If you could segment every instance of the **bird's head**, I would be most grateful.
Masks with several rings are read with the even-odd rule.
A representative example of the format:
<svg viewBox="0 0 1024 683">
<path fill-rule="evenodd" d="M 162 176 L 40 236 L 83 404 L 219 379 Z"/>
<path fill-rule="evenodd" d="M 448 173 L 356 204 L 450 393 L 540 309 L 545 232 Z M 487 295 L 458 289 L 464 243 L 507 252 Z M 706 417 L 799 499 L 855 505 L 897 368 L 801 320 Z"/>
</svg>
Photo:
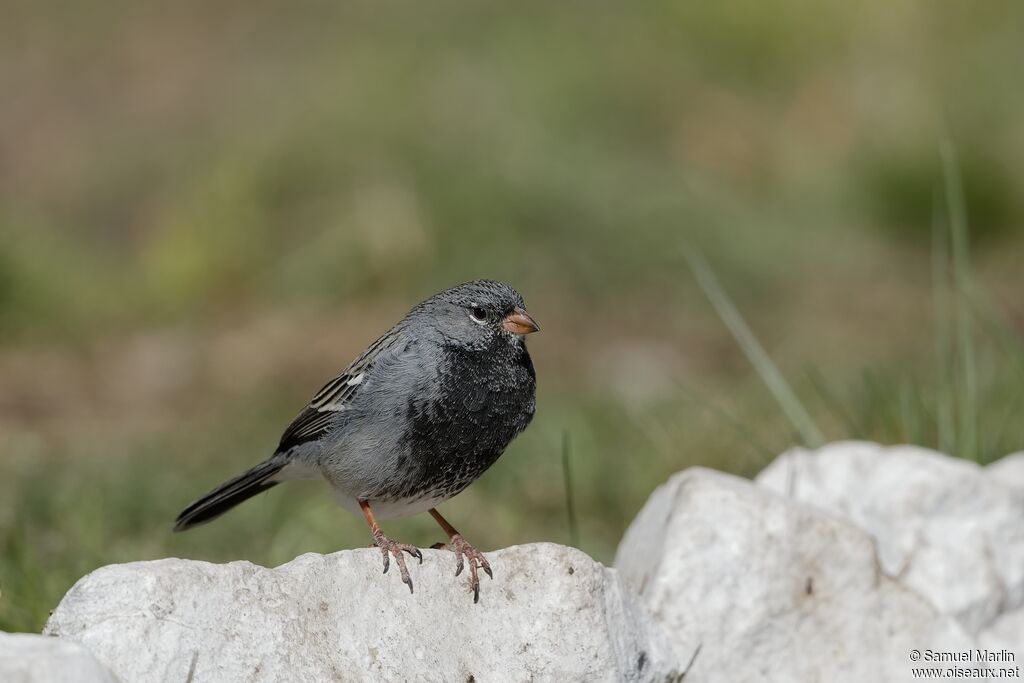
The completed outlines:
<svg viewBox="0 0 1024 683">
<path fill-rule="evenodd" d="M 539 331 L 539 327 L 526 310 L 522 296 L 507 284 L 489 280 L 475 280 L 448 289 L 425 301 L 409 314 L 428 321 L 435 330 L 449 342 L 471 349 L 484 349 L 499 343 L 522 345 L 524 336 Z"/>
</svg>

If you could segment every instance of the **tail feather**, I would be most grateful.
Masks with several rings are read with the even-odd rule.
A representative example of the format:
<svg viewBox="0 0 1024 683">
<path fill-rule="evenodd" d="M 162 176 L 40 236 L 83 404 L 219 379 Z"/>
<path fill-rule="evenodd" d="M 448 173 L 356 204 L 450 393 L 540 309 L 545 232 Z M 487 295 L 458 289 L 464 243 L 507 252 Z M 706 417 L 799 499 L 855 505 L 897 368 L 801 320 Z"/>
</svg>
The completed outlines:
<svg viewBox="0 0 1024 683">
<path fill-rule="evenodd" d="M 240 475 L 222 484 L 190 505 L 177 516 L 173 530 L 177 532 L 186 530 L 212 520 L 239 504 L 256 495 L 275 486 L 279 482 L 270 480 L 287 464 L 283 459 L 271 458 Z"/>
</svg>

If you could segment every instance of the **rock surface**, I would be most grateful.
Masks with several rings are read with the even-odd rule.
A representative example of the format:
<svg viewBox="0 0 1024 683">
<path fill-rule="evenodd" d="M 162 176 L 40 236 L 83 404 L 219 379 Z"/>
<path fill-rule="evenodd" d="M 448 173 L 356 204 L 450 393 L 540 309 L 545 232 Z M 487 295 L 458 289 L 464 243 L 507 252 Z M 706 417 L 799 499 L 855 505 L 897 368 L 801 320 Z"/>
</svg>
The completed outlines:
<svg viewBox="0 0 1024 683">
<path fill-rule="evenodd" d="M 273 570 L 238 561 L 224 565 L 174 559 L 102 567 L 79 581 L 64 598 L 47 624 L 46 633 L 82 643 L 125 681 L 283 681 L 287 680 L 534 681 L 674 681 L 682 671 L 666 638 L 623 586 L 616 572 L 600 565 L 581 552 L 550 544 L 511 547 L 487 555 L 496 575 L 492 582 L 484 578 L 479 604 L 474 604 L 464 575 L 456 579 L 451 553 L 424 550 L 424 563 L 410 565 L 416 593 L 412 595 L 393 573 L 381 576 L 381 554 L 373 548 L 323 555 L 307 554 Z"/>
<path fill-rule="evenodd" d="M 695 468 L 677 474 L 656 490 L 628 530 L 615 559 L 625 581 L 636 590 L 671 637 L 679 658 L 691 664 L 686 683 L 713 681 L 870 681 L 903 680 L 910 677 L 908 654 L 914 648 L 963 650 L 975 642 L 956 621 L 939 613 L 932 605 L 882 572 L 870 537 L 852 524 L 729 475 Z"/>
<path fill-rule="evenodd" d="M 974 463 L 921 448 L 909 446 L 885 447 L 863 441 L 832 444 L 815 452 L 797 448 L 779 457 L 756 478 L 761 486 L 842 516 L 868 532 L 874 538 L 883 571 L 917 592 L 944 613 L 953 616 L 972 634 L 981 634 L 1002 616 L 1024 607 L 1024 489 L 1014 477 L 1024 475 L 1024 459 L 1017 455 L 984 468 Z M 1024 632 L 1017 643 L 1024 644 Z"/>
<path fill-rule="evenodd" d="M 1024 492 L 1024 451 L 1002 457 L 984 468 L 985 474 L 1004 485 Z"/>
<path fill-rule="evenodd" d="M 0 632 L 0 681 L 7 683 L 117 683 L 115 676 L 81 645 L 61 639 L 33 634 L 13 634 Z"/>
</svg>

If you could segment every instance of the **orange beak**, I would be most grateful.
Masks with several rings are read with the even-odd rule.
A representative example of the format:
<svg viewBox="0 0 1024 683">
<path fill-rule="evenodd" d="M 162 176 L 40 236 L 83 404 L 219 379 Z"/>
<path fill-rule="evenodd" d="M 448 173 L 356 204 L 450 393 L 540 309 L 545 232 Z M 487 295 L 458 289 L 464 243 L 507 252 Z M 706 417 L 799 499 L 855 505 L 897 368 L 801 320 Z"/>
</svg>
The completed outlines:
<svg viewBox="0 0 1024 683">
<path fill-rule="evenodd" d="M 502 323 L 502 327 L 507 331 L 519 335 L 524 335 L 539 331 L 539 327 L 532 317 L 522 308 L 516 307 L 512 313 L 505 317 Z"/>
</svg>

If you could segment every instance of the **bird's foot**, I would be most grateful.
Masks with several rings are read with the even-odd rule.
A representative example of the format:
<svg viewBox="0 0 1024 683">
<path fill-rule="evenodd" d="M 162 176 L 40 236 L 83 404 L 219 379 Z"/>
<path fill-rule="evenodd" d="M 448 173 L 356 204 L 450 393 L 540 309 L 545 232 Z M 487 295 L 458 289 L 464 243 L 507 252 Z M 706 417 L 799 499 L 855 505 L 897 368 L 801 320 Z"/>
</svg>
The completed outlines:
<svg viewBox="0 0 1024 683">
<path fill-rule="evenodd" d="M 409 587 L 411 594 L 413 591 L 413 584 L 408 571 L 404 557 L 403 552 L 418 559 L 421 565 L 423 560 L 421 551 L 415 546 L 390 540 L 381 533 L 374 533 L 374 544 L 381 550 L 383 559 L 383 573 L 387 573 L 390 566 L 390 556 L 393 555 L 398 565 L 402 581 Z"/>
<path fill-rule="evenodd" d="M 455 575 L 459 576 L 464 568 L 464 557 L 468 560 L 470 575 L 470 582 L 474 595 L 474 603 L 479 602 L 479 582 L 478 569 L 481 568 L 493 580 L 493 574 L 488 562 L 483 554 L 468 542 L 459 534 L 454 534 L 448 543 L 439 543 L 432 545 L 433 549 L 451 550 L 455 555 L 457 563 Z"/>
</svg>

